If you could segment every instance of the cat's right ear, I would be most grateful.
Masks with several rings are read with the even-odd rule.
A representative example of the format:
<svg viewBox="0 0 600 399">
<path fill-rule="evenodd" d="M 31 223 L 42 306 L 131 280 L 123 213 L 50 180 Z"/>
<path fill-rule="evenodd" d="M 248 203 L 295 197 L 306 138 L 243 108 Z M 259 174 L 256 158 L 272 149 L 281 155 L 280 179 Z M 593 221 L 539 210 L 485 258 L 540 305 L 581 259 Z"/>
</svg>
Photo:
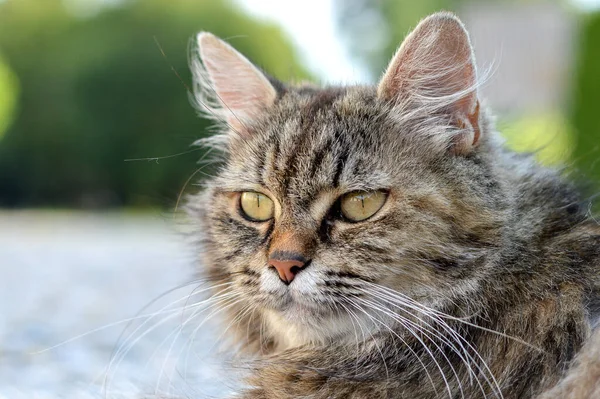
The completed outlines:
<svg viewBox="0 0 600 399">
<path fill-rule="evenodd" d="M 452 140 L 448 140 L 448 145 L 456 154 L 467 154 L 478 144 L 480 137 L 480 125 L 479 104 L 477 92 L 477 74 L 474 55 L 468 34 L 462 22 L 451 13 L 439 12 L 424 19 L 406 38 L 393 58 L 378 87 L 378 97 L 396 104 L 413 104 L 416 108 L 424 110 L 430 115 L 443 115 L 453 129 L 447 130 L 453 133 Z"/>
<path fill-rule="evenodd" d="M 210 33 L 202 32 L 197 35 L 197 45 L 199 58 L 192 59 L 192 70 L 196 86 L 195 96 L 199 106 L 209 117 L 226 121 L 233 131 L 243 137 L 248 134 L 246 127 L 247 123 L 261 114 L 275 102 L 277 96 L 277 92 L 266 76 L 245 57 L 228 44 Z"/>
</svg>

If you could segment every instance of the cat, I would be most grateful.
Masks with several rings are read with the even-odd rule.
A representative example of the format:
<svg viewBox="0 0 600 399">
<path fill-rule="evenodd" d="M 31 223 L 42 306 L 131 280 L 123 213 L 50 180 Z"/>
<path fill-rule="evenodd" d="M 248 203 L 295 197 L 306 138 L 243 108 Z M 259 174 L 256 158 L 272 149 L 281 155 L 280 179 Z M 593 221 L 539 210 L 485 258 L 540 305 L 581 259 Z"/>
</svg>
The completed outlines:
<svg viewBox="0 0 600 399">
<path fill-rule="evenodd" d="M 600 373 L 586 375 L 598 359 L 586 349 L 576 356 L 591 335 L 599 314 L 600 264 L 600 227 L 589 214 L 587 204 L 576 187 L 558 172 L 536 164 L 532 155 L 515 153 L 505 148 L 478 93 L 480 84 L 471 43 L 464 25 L 453 13 L 439 12 L 424 19 L 405 39 L 376 87 L 360 85 L 322 88 L 308 84 L 286 85 L 267 75 L 225 42 L 207 32 L 199 33 L 191 65 L 195 81 L 194 100 L 200 112 L 220 125 L 220 133 L 200 142 L 222 152 L 222 164 L 214 177 L 202 183 L 206 188 L 188 199 L 187 210 L 194 227 L 203 274 L 213 285 L 213 298 L 226 311 L 228 328 L 242 352 L 253 356 L 252 372 L 238 398 L 537 398 L 566 397 L 575 385 L 591 396 Z"/>
</svg>

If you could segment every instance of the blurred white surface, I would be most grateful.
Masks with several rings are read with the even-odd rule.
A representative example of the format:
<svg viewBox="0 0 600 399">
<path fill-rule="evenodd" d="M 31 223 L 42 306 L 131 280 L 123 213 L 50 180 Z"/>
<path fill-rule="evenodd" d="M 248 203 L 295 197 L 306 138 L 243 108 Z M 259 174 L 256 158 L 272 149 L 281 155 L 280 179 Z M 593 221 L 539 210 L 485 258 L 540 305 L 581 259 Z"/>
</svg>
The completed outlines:
<svg viewBox="0 0 600 399">
<path fill-rule="evenodd" d="M 223 380 L 219 378 L 218 353 L 212 358 L 206 353 L 210 349 L 213 354 L 215 337 L 208 325 L 193 336 L 193 330 L 200 318 L 188 323 L 189 328 L 178 334 L 180 327 L 191 313 L 177 310 L 135 320 L 129 327 L 126 321 L 140 312 L 147 315 L 176 300 L 180 305 L 192 303 L 197 296 L 189 297 L 196 285 L 191 285 L 167 295 L 145 310 L 144 306 L 169 290 L 193 278 L 192 254 L 169 221 L 160 217 L 107 214 L 24 212 L 7 213 L 0 213 L 0 398 L 63 398 L 104 397 L 104 387 L 109 397 L 118 397 L 117 392 L 172 393 L 192 392 L 198 398 L 222 392 Z M 131 332 L 132 337 L 124 341 L 132 346 L 121 362 L 110 362 L 113 352 Z M 159 325 L 169 314 L 171 319 Z M 110 377 L 106 383 L 107 368 Z"/>
</svg>

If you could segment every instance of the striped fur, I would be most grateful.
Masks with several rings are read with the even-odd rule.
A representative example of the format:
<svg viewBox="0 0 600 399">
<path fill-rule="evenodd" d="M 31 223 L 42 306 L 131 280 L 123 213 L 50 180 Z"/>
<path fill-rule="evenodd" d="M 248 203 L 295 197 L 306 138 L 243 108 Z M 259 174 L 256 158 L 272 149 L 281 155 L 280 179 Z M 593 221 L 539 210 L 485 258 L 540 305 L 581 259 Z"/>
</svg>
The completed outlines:
<svg viewBox="0 0 600 399">
<path fill-rule="evenodd" d="M 600 228 L 587 213 L 588 206 L 573 185 L 555 171 L 539 166 L 530 155 L 516 154 L 504 148 L 483 105 L 471 127 L 457 122 L 448 108 L 476 90 L 476 81 L 457 95 L 425 96 L 402 92 L 402 101 L 370 86 L 324 87 L 285 85 L 268 78 L 278 98 L 253 117 L 233 126 L 226 121 L 232 117 L 220 99 L 200 58 L 193 59 L 200 108 L 222 122 L 222 132 L 208 142 L 222 151 L 222 166 L 203 191 L 189 198 L 188 208 L 198 242 L 203 274 L 216 283 L 225 283 L 235 299 L 225 303 L 237 344 L 255 359 L 248 389 L 239 395 L 244 398 L 533 398 L 558 383 L 590 334 L 600 286 Z M 275 271 L 266 265 L 272 234 L 286 230 L 305 236 L 312 263 L 287 286 L 281 283 Z M 357 224 L 339 219 L 339 196 L 352 190 L 389 190 L 387 204 L 373 217 Z M 271 197 L 276 205 L 276 219 L 266 223 L 249 222 L 240 215 L 236 193 L 257 190 Z M 435 23 L 461 23 L 449 14 L 431 17 Z M 207 92 L 212 102 L 203 102 Z"/>
</svg>

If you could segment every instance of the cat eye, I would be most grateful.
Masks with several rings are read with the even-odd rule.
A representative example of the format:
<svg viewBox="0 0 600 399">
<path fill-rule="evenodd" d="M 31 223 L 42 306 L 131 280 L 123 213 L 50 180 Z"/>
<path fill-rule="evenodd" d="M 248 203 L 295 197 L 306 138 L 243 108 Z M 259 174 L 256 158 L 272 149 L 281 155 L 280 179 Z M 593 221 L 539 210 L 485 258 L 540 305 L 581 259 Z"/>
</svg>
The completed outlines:
<svg viewBox="0 0 600 399">
<path fill-rule="evenodd" d="M 354 191 L 346 194 L 342 196 L 340 206 L 341 212 L 344 218 L 352 222 L 357 222 L 365 220 L 377 213 L 383 206 L 388 196 L 387 192 L 381 191 L 374 191 L 370 192 L 364 191 Z"/>
<path fill-rule="evenodd" d="M 263 194 L 255 192 L 242 192 L 239 201 L 241 211 L 246 218 L 252 221 L 259 222 L 263 222 L 272 219 L 274 214 L 274 206 L 273 202 L 270 198 Z"/>
</svg>

